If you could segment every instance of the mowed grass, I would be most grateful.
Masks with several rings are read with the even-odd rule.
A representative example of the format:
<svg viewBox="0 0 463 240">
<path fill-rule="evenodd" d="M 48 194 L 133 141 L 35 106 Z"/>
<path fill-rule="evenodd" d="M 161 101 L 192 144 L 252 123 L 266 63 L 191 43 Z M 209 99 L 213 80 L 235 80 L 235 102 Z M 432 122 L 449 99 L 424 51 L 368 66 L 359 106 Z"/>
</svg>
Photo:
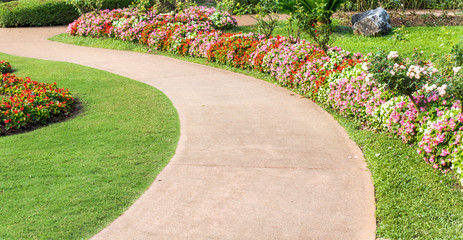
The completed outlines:
<svg viewBox="0 0 463 240">
<path fill-rule="evenodd" d="M 95 41 L 95 39 L 87 37 L 76 36 L 72 36 L 72 37 L 65 33 L 51 37 L 50 40 L 65 43 L 83 46 L 108 49 L 114 49 L 126 51 L 131 51 L 135 52 L 146 53 L 148 50 L 147 46 L 141 44 L 125 41 L 123 41 L 111 38 L 101 38 Z"/>
<path fill-rule="evenodd" d="M 396 239 L 463 239 L 463 194 L 457 183 L 457 179 L 453 173 L 443 174 L 432 169 L 430 165 L 426 164 L 416 152 L 415 146 L 404 144 L 400 140 L 385 133 L 376 133 L 371 131 L 363 130 L 359 123 L 353 120 L 342 117 L 329 109 L 327 109 L 347 131 L 349 135 L 362 149 L 371 171 L 375 188 L 377 229 L 377 238 Z M 198 63 L 207 64 L 211 66 L 238 72 L 259 78 L 267 81 L 274 82 L 270 76 L 255 71 L 245 70 L 208 62 L 202 59 L 187 57 L 181 57 L 170 53 L 158 52 L 160 54 Z M 88 46 L 104 45 L 106 41 L 118 41 L 114 40 L 87 38 L 84 42 L 78 37 L 72 37 L 62 33 L 52 38 L 52 40 Z M 363 49 L 374 46 L 369 40 L 376 40 L 380 38 L 363 38 Z M 125 48 L 132 44 L 120 41 L 119 44 Z M 431 28 L 424 31 L 440 31 L 440 28 Z M 383 39 L 383 45 L 391 44 L 388 39 Z M 407 44 L 414 44 L 412 41 Z"/>
<path fill-rule="evenodd" d="M 431 166 L 425 163 L 416 151 L 416 146 L 411 146 L 403 143 L 397 138 L 385 133 L 377 133 L 362 129 L 361 125 L 353 120 L 342 117 L 333 111 L 329 110 L 338 122 L 345 128 L 351 139 L 355 141 L 362 150 L 371 172 L 375 188 L 377 229 L 376 233 L 378 238 L 392 239 L 463 239 L 463 194 L 457 183 L 457 178 L 452 172 L 444 174 L 431 168 Z"/>
<path fill-rule="evenodd" d="M 145 84 L 103 71 L 68 63 L 45 61 L 17 57 L 0 53 L 0 59 L 9 60 L 19 76 L 29 76 L 34 80 L 41 82 L 57 82 L 59 87 L 68 88 L 71 92 L 83 105 L 83 109 L 76 117 L 63 122 L 57 123 L 23 134 L 0 137 L 0 239 L 81 239 L 91 237 L 123 213 L 148 187 L 174 154 L 179 136 L 179 119 L 176 111 L 168 98 L 158 90 Z"/>
<path fill-rule="evenodd" d="M 338 26 L 336 31 L 333 35 L 334 40 L 331 46 L 337 46 L 354 53 L 359 52 L 365 54 L 377 52 L 379 48 L 388 51 L 397 51 L 401 54 L 409 55 L 413 53 L 414 49 L 424 52 L 425 56 L 430 59 L 442 56 L 450 52 L 451 48 L 451 42 L 456 43 L 463 39 L 463 26 L 435 27 L 405 27 L 405 37 L 406 41 L 397 42 L 391 38 L 394 33 L 384 36 L 374 37 L 357 36 L 353 34 L 351 27 L 342 26 Z M 286 21 L 280 21 L 273 34 L 274 35 L 289 36 Z M 257 32 L 256 26 L 241 26 L 229 32 Z M 307 34 L 302 34 L 302 38 L 311 41 Z"/>
</svg>

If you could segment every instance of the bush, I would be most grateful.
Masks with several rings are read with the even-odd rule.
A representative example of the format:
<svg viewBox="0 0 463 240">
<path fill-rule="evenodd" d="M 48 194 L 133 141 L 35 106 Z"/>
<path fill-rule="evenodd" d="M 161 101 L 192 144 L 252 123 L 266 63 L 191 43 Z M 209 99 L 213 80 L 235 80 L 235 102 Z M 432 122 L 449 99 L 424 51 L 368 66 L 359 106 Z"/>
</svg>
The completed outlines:
<svg viewBox="0 0 463 240">
<path fill-rule="evenodd" d="M 12 68 L 9 62 L 2 60 L 0 60 L 0 73 L 3 74 L 10 73 L 12 70 Z"/>
<path fill-rule="evenodd" d="M 102 9 L 108 9 L 112 10 L 113 9 L 124 8 L 130 6 L 133 2 L 137 2 L 136 1 L 130 0 L 103 0 Z"/>
<path fill-rule="evenodd" d="M 4 4 L 0 6 L 0 27 L 38 26 L 46 26 L 67 24 L 73 21 L 73 20 L 79 16 L 72 6 L 68 5 L 63 1 L 50 0 L 46 0 L 42 2 L 38 1 L 15 1 Z"/>
<path fill-rule="evenodd" d="M 34 26 L 43 26 L 66 25 L 78 18 L 79 15 L 72 5 L 65 4 L 65 1 L 59 0 L 44 0 L 42 1 L 26 0 L 24 1 L 14 1 L 2 4 L 0 4 L 0 27 L 11 27 Z M 129 6 L 132 2 L 131 0 L 105 0 L 103 4 L 102 8 L 112 9 Z"/>
<path fill-rule="evenodd" d="M 102 0 L 66 0 L 66 3 L 74 6 L 74 7 L 80 15 L 93 11 L 97 10 L 101 10 L 102 6 Z"/>
<path fill-rule="evenodd" d="M 376 8 L 380 6 L 386 9 L 402 9 L 402 8 L 415 10 L 422 9 L 457 9 L 461 7 L 461 0 L 386 0 L 382 1 L 370 0 L 347 0 L 341 8 L 346 11 L 364 11 Z"/>
</svg>

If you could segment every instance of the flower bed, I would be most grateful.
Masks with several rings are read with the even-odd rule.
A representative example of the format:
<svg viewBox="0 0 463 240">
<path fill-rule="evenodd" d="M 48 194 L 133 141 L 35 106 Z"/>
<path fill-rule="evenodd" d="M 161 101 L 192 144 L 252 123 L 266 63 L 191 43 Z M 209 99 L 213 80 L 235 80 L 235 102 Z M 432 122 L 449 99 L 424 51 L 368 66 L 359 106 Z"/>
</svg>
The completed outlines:
<svg viewBox="0 0 463 240">
<path fill-rule="evenodd" d="M 45 124 L 50 118 L 58 116 L 68 116 L 71 112 L 74 100 L 70 93 L 67 89 L 59 88 L 55 84 L 40 83 L 29 78 L 21 78 L 9 73 L 2 75 L 2 80 L 0 88 L 0 95 L 2 98 L 0 104 L 0 129 L 3 134 L 8 130 L 13 129 L 20 129 L 36 123 Z"/>
<path fill-rule="evenodd" d="M 82 17 L 68 26 L 68 33 L 75 35 L 97 37 L 111 37 L 145 44 L 154 50 L 163 50 L 186 56 L 205 58 L 207 60 L 245 69 L 252 69 L 271 74 L 281 85 L 292 89 L 300 94 L 324 105 L 330 106 L 345 116 L 356 118 L 369 128 L 381 131 L 387 131 L 398 136 L 405 142 L 416 144 L 418 153 L 423 154 L 423 158 L 435 168 L 446 172 L 453 168 L 461 177 L 463 169 L 463 151 L 460 143 L 463 132 L 463 118 L 460 101 L 453 95 L 446 94 L 446 84 L 433 85 L 438 73 L 431 62 L 414 59 L 402 59 L 394 52 L 384 56 L 354 54 L 335 47 L 331 48 L 326 52 L 305 41 L 294 43 L 284 37 L 274 37 L 267 39 L 260 35 L 235 33 L 231 34 L 216 30 L 211 18 L 215 13 L 214 8 L 191 8 L 184 13 L 173 15 L 157 15 L 155 11 L 142 14 L 129 9 L 94 12 Z M 463 73 L 456 71 L 454 76 L 463 79 Z M 233 20 L 227 20 L 232 27 L 237 23 Z M 418 80 L 429 84 L 421 86 Z M 221 13 L 227 19 L 232 17 Z M 463 177 L 459 180 L 463 186 Z"/>
<path fill-rule="evenodd" d="M 3 74 L 10 73 L 12 70 L 12 68 L 9 62 L 2 60 L 0 60 L 0 70 L 1 74 Z"/>
</svg>

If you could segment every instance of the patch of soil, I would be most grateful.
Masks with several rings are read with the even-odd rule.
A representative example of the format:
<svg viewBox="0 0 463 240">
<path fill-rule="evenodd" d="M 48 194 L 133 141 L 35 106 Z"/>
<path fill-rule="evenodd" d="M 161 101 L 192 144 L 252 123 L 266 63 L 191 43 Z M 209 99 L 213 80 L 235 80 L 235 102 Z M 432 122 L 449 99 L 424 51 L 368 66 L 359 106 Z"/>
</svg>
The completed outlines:
<svg viewBox="0 0 463 240">
<path fill-rule="evenodd" d="M 438 10 L 421 10 L 409 11 L 411 10 L 403 12 L 391 11 L 388 12 L 391 18 L 391 23 L 392 27 L 399 27 L 403 25 L 407 27 L 420 26 L 456 26 L 463 25 L 463 17 L 460 12 L 448 11 L 449 12 Z M 345 26 L 352 26 L 351 19 L 352 15 L 357 14 L 354 12 L 339 12 L 333 16 L 341 21 L 340 25 Z"/>
<path fill-rule="evenodd" d="M 64 114 L 64 113 L 53 117 L 49 119 L 48 120 L 46 124 L 36 123 L 27 125 L 23 128 L 17 129 L 10 129 L 6 130 L 4 127 L 0 128 L 0 137 L 2 136 L 6 136 L 11 135 L 20 134 L 32 131 L 49 125 L 55 123 L 66 121 L 74 118 L 81 113 L 83 109 L 83 104 L 79 101 L 80 100 L 76 98 L 75 97 L 74 102 L 72 109 L 70 113 Z"/>
</svg>

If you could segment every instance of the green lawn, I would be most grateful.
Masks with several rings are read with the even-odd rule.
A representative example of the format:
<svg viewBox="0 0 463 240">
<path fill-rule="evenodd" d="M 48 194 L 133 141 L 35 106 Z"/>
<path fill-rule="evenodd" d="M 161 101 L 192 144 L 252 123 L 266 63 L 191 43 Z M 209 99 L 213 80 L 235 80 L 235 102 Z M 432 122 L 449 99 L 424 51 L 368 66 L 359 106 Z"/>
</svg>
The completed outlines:
<svg viewBox="0 0 463 240">
<path fill-rule="evenodd" d="M 347 131 L 351 139 L 355 141 L 362 150 L 372 174 L 375 189 L 377 232 L 377 237 L 389 239 L 450 239 L 454 240 L 463 239 L 463 194 L 457 184 L 457 179 L 453 173 L 443 174 L 432 169 L 430 165 L 426 164 L 416 152 L 416 148 L 403 143 L 398 139 L 385 133 L 377 133 L 362 129 L 361 125 L 353 120 L 342 117 L 332 111 L 328 110 Z"/>
<path fill-rule="evenodd" d="M 463 194 L 457 184 L 457 179 L 452 173 L 444 174 L 437 172 L 427 165 L 415 151 L 416 148 L 403 143 L 398 139 L 384 133 L 376 133 L 362 129 L 359 123 L 339 116 L 331 110 L 327 109 L 347 131 L 351 137 L 362 149 L 371 171 L 375 188 L 377 227 L 377 237 L 391 239 L 463 239 Z M 123 49 L 132 48 L 132 43 L 106 39 L 97 39 L 77 37 L 72 37 L 65 34 L 61 34 L 52 38 L 52 40 L 88 46 L 105 46 L 107 42 L 113 47 Z M 175 57 L 180 59 L 209 65 L 250 75 L 271 82 L 272 78 L 267 75 L 258 72 L 233 68 L 213 63 L 208 63 L 203 59 L 176 56 L 170 53 L 158 52 L 160 54 Z M 358 39 L 358 51 L 374 47 L 373 41 L 379 41 L 384 46 L 392 43 L 386 38 L 364 38 L 346 35 L 346 43 L 351 39 Z M 410 32 L 421 29 L 425 32 L 438 32 L 440 28 L 408 28 Z M 427 38 L 422 36 L 420 41 L 410 41 L 407 45 L 422 44 L 426 41 L 432 44 Z M 462 27 L 449 28 L 458 32 L 463 31 Z M 355 43 L 349 43 L 351 47 L 355 49 Z M 416 36 L 420 36 L 419 32 L 415 32 Z M 443 48 L 442 53 L 448 51 Z"/>
<path fill-rule="evenodd" d="M 449 52 L 451 48 L 449 42 L 452 41 L 456 43 L 461 40 L 463 40 L 463 26 L 437 27 L 406 27 L 405 30 L 407 31 L 406 38 L 409 41 L 403 42 L 396 42 L 391 39 L 392 33 L 386 36 L 378 37 L 367 37 L 354 35 L 352 30 L 350 27 L 338 26 L 335 34 L 333 34 L 334 38 L 333 46 L 337 46 L 352 52 L 359 52 L 365 54 L 371 52 L 375 52 L 380 48 L 386 51 L 397 51 L 402 54 L 411 54 L 414 48 L 422 50 L 428 58 L 432 58 L 433 53 L 438 56 L 441 56 Z M 287 25 L 286 21 L 280 21 L 274 32 L 274 35 L 288 36 Z M 256 27 L 254 26 L 245 26 L 243 27 L 238 27 L 230 32 L 257 32 Z M 307 35 L 303 35 L 303 39 L 310 40 Z"/>
<path fill-rule="evenodd" d="M 79 239 L 91 237 L 124 212 L 148 187 L 174 154 L 179 136 L 179 122 L 176 110 L 166 96 L 158 90 L 145 84 L 103 71 L 68 63 L 46 61 L 17 57 L 0 53 L 0 59 L 9 60 L 19 76 L 30 76 L 33 80 L 45 82 L 57 82 L 59 87 L 68 88 L 83 104 L 83 110 L 74 118 L 63 122 L 57 123 L 23 134 L 0 137 L 0 239 Z"/>
</svg>

